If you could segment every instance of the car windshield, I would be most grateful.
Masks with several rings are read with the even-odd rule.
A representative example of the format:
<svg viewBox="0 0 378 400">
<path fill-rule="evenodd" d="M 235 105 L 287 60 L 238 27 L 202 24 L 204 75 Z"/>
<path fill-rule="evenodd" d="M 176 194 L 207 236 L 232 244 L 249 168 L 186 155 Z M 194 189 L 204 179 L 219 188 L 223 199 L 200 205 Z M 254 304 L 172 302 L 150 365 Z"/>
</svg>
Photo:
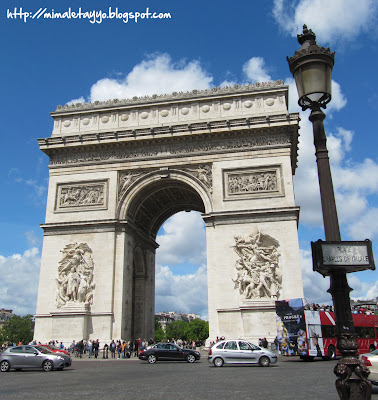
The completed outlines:
<svg viewBox="0 0 378 400">
<path fill-rule="evenodd" d="M 54 353 L 51 350 L 43 346 L 34 346 L 37 350 L 44 354 L 49 354 Z"/>
<path fill-rule="evenodd" d="M 54 350 L 61 350 L 59 348 L 53 345 L 46 345 L 47 348 Z"/>
</svg>

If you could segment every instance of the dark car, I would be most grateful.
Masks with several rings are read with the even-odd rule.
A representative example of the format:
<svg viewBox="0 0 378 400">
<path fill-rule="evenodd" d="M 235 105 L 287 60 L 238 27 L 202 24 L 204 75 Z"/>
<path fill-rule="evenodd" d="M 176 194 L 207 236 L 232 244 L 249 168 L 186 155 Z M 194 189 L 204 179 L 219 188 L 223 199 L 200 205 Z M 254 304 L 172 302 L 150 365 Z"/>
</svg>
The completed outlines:
<svg viewBox="0 0 378 400">
<path fill-rule="evenodd" d="M 148 349 L 139 353 L 139 359 L 143 360 L 147 360 L 151 364 L 156 363 L 157 360 L 174 361 L 186 361 L 192 363 L 200 359 L 200 353 L 196 351 L 189 349 L 184 349 L 172 343 L 157 343 Z"/>
</svg>

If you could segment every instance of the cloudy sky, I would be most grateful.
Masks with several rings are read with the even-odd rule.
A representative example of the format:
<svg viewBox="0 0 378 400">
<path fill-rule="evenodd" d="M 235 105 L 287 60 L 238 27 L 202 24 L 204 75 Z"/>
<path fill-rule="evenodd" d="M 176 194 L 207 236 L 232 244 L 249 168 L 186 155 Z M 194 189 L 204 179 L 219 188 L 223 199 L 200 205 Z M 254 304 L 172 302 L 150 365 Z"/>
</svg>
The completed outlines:
<svg viewBox="0 0 378 400">
<path fill-rule="evenodd" d="M 128 19 L 127 23 L 120 19 L 49 19 L 42 17 L 46 2 L 31 0 L 3 0 L 0 7 L 1 79 L 1 170 L 2 194 L 0 198 L 0 308 L 12 308 L 16 314 L 35 313 L 43 230 L 38 225 L 44 221 L 48 179 L 48 159 L 38 148 L 36 139 L 50 136 L 53 125 L 49 113 L 60 104 L 209 88 L 219 86 L 283 79 L 289 87 L 291 112 L 298 112 L 296 91 L 286 60 L 299 46 L 295 38 L 305 22 L 316 34 L 318 43 L 337 52 L 333 76 L 333 99 L 327 109 L 326 128 L 339 216 L 343 240 L 361 240 L 369 238 L 376 243 L 378 234 L 378 175 L 376 114 L 378 110 L 376 67 L 378 59 L 377 32 L 378 3 L 374 0 L 318 0 L 216 1 L 213 7 L 204 7 L 204 2 L 196 0 L 186 3 L 171 0 L 112 2 L 112 10 L 122 12 L 159 12 L 170 13 L 171 19 Z M 156 311 L 196 312 L 207 316 L 206 254 L 205 232 L 200 213 L 178 213 L 166 222 L 159 232 L 156 275 Z M 329 302 L 328 281 L 312 271 L 310 241 L 324 238 L 311 125 L 307 113 L 302 113 L 298 168 L 294 179 L 296 202 L 301 208 L 299 234 L 305 295 L 308 301 Z M 370 298 L 378 296 L 377 272 L 367 271 L 348 276 L 354 298 Z M 65 1 L 49 1 L 45 13 L 69 11 L 109 11 L 109 3 L 99 0 Z M 378 254 L 374 243 L 373 251 Z"/>
</svg>

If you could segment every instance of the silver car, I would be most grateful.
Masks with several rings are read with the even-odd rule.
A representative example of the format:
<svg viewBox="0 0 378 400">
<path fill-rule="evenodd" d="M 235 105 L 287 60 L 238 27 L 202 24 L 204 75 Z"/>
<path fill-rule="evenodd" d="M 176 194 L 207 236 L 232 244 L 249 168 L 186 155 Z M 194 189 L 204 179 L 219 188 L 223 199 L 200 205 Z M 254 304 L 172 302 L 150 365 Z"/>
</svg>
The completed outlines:
<svg viewBox="0 0 378 400">
<path fill-rule="evenodd" d="M 34 345 L 36 346 L 26 345 L 21 345 L 23 346 L 10 347 L 0 353 L 0 372 L 6 372 L 12 369 L 20 370 L 26 368 L 41 368 L 47 372 L 54 369 L 61 370 L 65 367 L 71 366 L 71 357 L 61 353 L 54 353 L 42 346 Z"/>
<path fill-rule="evenodd" d="M 237 340 L 225 340 L 218 342 L 209 350 L 208 361 L 216 367 L 220 367 L 224 364 L 258 364 L 263 367 L 268 367 L 269 365 L 277 362 L 277 355 L 274 353 L 264 348 L 261 348 L 245 340 L 235 339 Z"/>
</svg>

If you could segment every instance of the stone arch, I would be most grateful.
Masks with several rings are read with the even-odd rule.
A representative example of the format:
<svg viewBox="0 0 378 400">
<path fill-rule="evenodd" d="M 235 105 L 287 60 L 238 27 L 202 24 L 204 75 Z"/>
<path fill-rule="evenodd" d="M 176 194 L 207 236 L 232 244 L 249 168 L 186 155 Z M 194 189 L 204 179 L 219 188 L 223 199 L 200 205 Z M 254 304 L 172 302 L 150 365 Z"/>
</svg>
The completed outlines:
<svg viewBox="0 0 378 400">
<path fill-rule="evenodd" d="M 202 213 L 208 213 L 212 211 L 211 187 L 207 186 L 189 172 L 173 169 L 168 170 L 158 170 L 147 174 L 136 179 L 121 195 L 117 212 L 117 217 L 121 220 L 126 220 L 147 234 L 147 236 L 155 239 L 158 231 L 162 224 L 171 216 L 180 211 L 198 211 Z"/>
</svg>

